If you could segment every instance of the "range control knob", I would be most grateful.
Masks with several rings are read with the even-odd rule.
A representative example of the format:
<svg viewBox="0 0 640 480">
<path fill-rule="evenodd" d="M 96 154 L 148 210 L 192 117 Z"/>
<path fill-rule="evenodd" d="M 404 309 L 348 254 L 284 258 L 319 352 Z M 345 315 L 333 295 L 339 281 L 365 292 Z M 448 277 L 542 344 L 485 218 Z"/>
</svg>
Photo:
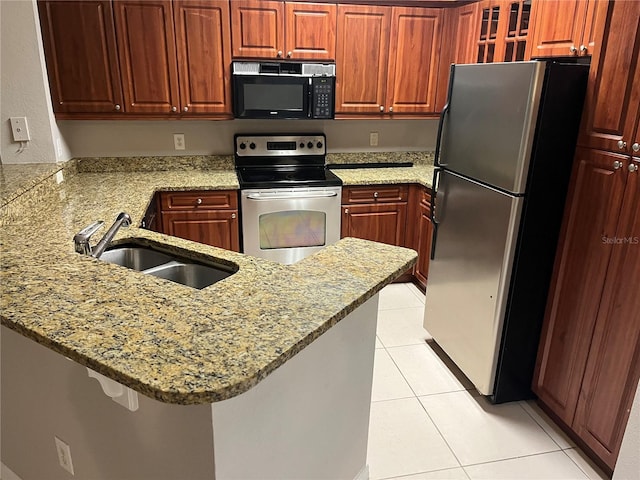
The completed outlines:
<svg viewBox="0 0 640 480">
<path fill-rule="evenodd" d="M 320 141 L 318 141 L 316 145 L 317 148 L 320 149 L 323 147 L 323 143 Z"/>
<path fill-rule="evenodd" d="M 250 148 L 250 149 L 254 150 L 256 148 L 256 144 L 253 142 L 251 142 L 249 146 Z"/>
<path fill-rule="evenodd" d="M 246 149 L 246 145 L 243 141 L 241 144 L 240 142 L 239 148 L 242 150 Z"/>
<path fill-rule="evenodd" d="M 300 148 L 304 148 L 305 146 L 304 142 L 300 142 L 299 146 Z"/>
<path fill-rule="evenodd" d="M 310 140 L 307 144 L 307 147 L 311 149 L 312 147 L 313 149 L 313 144 Z"/>
</svg>

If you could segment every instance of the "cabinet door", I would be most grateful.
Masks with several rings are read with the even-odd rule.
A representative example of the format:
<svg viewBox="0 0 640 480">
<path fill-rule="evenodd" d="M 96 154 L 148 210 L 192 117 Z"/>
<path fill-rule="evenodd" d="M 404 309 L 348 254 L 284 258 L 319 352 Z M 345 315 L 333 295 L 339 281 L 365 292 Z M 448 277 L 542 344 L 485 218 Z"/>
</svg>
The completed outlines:
<svg viewBox="0 0 640 480">
<path fill-rule="evenodd" d="M 604 240 L 615 235 L 627 177 L 625 156 L 600 151 L 579 148 L 576 153 L 574 172 L 552 283 L 537 361 L 533 388 L 543 402 L 568 425 L 572 423 L 579 394 L 612 249 L 612 245 Z"/>
<path fill-rule="evenodd" d="M 341 237 L 353 237 L 375 241 L 392 245 L 403 246 L 405 242 L 405 234 L 407 203 L 403 204 L 383 204 L 353 205 L 343 206 Z"/>
<path fill-rule="evenodd" d="M 587 18 L 592 15 L 595 7 L 595 0 L 536 0 L 533 5 L 533 12 L 534 18 L 533 29 L 530 40 L 530 57 L 566 56 L 579 55 Z"/>
<path fill-rule="evenodd" d="M 439 57 L 443 16 L 442 9 L 392 7 L 392 13 L 386 98 L 385 112 L 393 113 L 432 113 L 436 111 L 435 107 Z"/>
<path fill-rule="evenodd" d="M 234 251 L 239 251 L 239 225 L 237 211 L 231 210 L 198 211 L 184 212 L 171 211 L 162 213 L 163 233 L 190 240 Z"/>
<path fill-rule="evenodd" d="M 505 2 L 501 0 L 485 0 L 480 5 L 481 12 L 480 14 L 481 18 L 479 32 L 476 47 L 476 63 L 491 63 L 501 61 L 504 55 L 504 41 L 507 25 L 505 21 L 507 6 Z"/>
<path fill-rule="evenodd" d="M 47 66 L 54 111 L 68 113 L 108 113 L 122 111 L 123 100 L 117 56 L 115 34 L 111 4 L 109 1 L 46 1 L 38 3 Z"/>
<path fill-rule="evenodd" d="M 257 0 L 232 0 L 231 5 L 232 33 L 232 53 L 234 57 L 278 58 L 283 56 L 284 40 L 284 3 L 279 1 Z"/>
<path fill-rule="evenodd" d="M 337 75 L 336 84 L 336 113 L 378 113 L 385 111 L 384 98 L 386 90 L 386 78 L 389 44 L 390 8 L 384 7 L 352 5 L 338 5 L 338 30 L 336 60 Z"/>
<path fill-rule="evenodd" d="M 336 34 L 336 22 L 337 8 L 335 4 L 325 4 L 286 2 L 285 7 L 285 17 L 286 21 L 285 40 L 286 57 L 293 59 L 335 60 Z"/>
<path fill-rule="evenodd" d="M 607 15 L 607 21 L 602 39 L 601 48 L 597 49 L 591 64 L 589 85 L 579 141 L 581 145 L 617 152 L 631 153 L 632 144 L 640 141 L 637 137 L 638 117 L 640 113 L 640 2 L 635 1 L 611 2 Z"/>
<path fill-rule="evenodd" d="M 186 114 L 231 114 L 231 87 L 230 82 L 231 38 L 228 0 L 178 0 L 173 3 L 175 23 L 177 55 L 179 72 L 181 104 L 181 113 Z"/>
<path fill-rule="evenodd" d="M 504 40 L 505 44 L 503 61 L 507 62 L 528 60 L 527 54 L 527 40 L 530 22 L 531 0 L 512 0 L 507 2 L 505 11 L 507 26 Z"/>
<path fill-rule="evenodd" d="M 414 244 L 418 254 L 418 258 L 415 270 L 415 275 L 423 288 L 426 288 L 433 232 L 433 226 L 431 220 L 431 197 L 424 189 L 420 193 L 418 208 L 418 222 L 416 234 L 416 238 Z"/>
<path fill-rule="evenodd" d="M 115 13 L 120 63 L 122 69 L 124 94 L 127 111 L 135 113 L 158 113 L 163 114 L 178 113 L 179 99 L 178 80 L 171 0 L 121 0 L 113 3 Z"/>
<path fill-rule="evenodd" d="M 453 39 L 455 42 L 454 57 L 452 63 L 463 64 L 472 63 L 476 63 L 476 42 L 478 34 L 478 28 L 480 25 L 480 3 L 473 3 L 455 9 L 456 18 L 455 35 Z"/>
<path fill-rule="evenodd" d="M 640 185 L 637 172 L 629 172 L 620 223 L 614 236 L 606 238 L 607 242 L 613 242 L 611 260 L 605 281 L 605 288 L 596 325 L 573 427 L 576 432 L 599 457 L 613 470 L 617 458 L 640 374 L 640 296 L 637 289 L 640 283 Z"/>
</svg>

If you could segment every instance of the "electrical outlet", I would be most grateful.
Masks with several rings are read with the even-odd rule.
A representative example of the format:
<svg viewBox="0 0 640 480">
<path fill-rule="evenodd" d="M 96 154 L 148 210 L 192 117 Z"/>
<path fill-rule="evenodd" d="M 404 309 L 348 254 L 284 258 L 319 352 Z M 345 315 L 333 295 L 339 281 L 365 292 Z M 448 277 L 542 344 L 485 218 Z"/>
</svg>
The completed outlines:
<svg viewBox="0 0 640 480">
<path fill-rule="evenodd" d="M 175 150 L 185 150 L 185 135 L 183 134 L 174 134 L 174 146 Z"/>
<path fill-rule="evenodd" d="M 29 141 L 30 137 L 26 117 L 11 117 L 10 120 L 13 136 L 13 141 L 16 142 Z"/>
<path fill-rule="evenodd" d="M 56 448 L 60 466 L 67 471 L 73 475 L 74 475 L 74 470 L 71 455 L 70 449 L 69 445 L 64 442 L 57 437 L 54 437 Z"/>
<path fill-rule="evenodd" d="M 370 146 L 378 146 L 379 135 L 378 132 L 370 132 Z"/>
</svg>

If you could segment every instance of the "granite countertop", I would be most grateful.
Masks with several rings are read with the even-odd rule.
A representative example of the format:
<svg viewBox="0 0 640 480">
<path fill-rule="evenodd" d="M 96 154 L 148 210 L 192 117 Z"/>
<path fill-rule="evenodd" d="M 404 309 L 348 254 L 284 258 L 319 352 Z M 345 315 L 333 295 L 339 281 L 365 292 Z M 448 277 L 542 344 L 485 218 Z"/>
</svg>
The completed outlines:
<svg viewBox="0 0 640 480">
<path fill-rule="evenodd" d="M 128 211 L 138 226 L 156 190 L 224 189 L 239 188 L 233 170 L 182 170 L 91 173 L 72 163 L 60 172 L 54 166 L 50 177 L 34 168 L 34 180 L 16 193 L 3 189 L 1 197 L 13 199 L 0 207 L 1 299 L 2 324 L 78 362 L 145 395 L 168 403 L 187 404 L 207 403 L 227 399 L 248 390 L 415 263 L 415 251 L 351 238 L 345 239 L 294 265 L 285 265 L 133 227 L 121 230 L 115 241 L 121 243 L 135 239 L 138 243 L 154 245 L 198 259 L 216 262 L 237 270 L 233 275 L 205 289 L 197 290 L 74 253 L 71 239 L 76 232 L 98 218 L 111 222 L 120 210 Z M 374 183 L 414 182 L 430 182 L 427 165 L 413 168 L 414 178 L 402 168 L 385 169 Z M 341 170 L 337 172 L 349 184 L 359 183 L 357 170 Z"/>
</svg>

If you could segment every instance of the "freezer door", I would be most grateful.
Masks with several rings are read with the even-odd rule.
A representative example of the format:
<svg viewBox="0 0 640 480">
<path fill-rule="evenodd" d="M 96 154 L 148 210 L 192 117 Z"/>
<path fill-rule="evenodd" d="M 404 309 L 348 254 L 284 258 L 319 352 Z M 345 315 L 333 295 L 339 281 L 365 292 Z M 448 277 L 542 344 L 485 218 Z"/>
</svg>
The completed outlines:
<svg viewBox="0 0 640 480">
<path fill-rule="evenodd" d="M 524 198 L 508 195 L 444 170 L 439 178 L 435 204 L 435 219 L 437 223 L 434 256 L 430 263 L 426 297 L 424 327 L 483 395 L 492 395 L 499 348 L 519 223 Z"/>
<path fill-rule="evenodd" d="M 524 193 L 536 122 L 545 72 L 545 62 L 515 62 L 490 64 L 454 65 L 448 111 L 441 140 L 440 164 L 449 169 L 479 181 L 513 193 Z"/>
</svg>

